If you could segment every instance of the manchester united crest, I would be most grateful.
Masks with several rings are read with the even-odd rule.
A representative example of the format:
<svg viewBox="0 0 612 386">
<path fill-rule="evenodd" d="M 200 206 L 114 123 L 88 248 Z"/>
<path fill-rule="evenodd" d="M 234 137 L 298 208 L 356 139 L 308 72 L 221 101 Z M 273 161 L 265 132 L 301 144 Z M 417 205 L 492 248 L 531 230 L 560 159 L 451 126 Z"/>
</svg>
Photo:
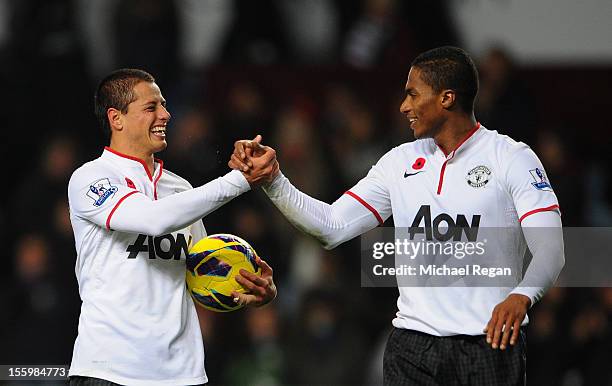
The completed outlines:
<svg viewBox="0 0 612 386">
<path fill-rule="evenodd" d="M 479 188 L 485 186 L 489 181 L 491 173 L 490 169 L 486 166 L 480 165 L 470 170 L 467 175 L 466 178 L 468 185 L 474 188 Z"/>
</svg>

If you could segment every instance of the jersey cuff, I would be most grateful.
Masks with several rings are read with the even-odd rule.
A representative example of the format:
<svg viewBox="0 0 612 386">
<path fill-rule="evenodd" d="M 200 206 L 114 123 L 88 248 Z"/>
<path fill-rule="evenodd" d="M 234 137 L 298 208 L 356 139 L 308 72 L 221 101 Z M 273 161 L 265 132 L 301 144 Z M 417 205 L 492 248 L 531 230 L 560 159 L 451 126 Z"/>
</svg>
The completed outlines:
<svg viewBox="0 0 612 386">
<path fill-rule="evenodd" d="M 237 170 L 233 170 L 220 178 L 222 178 L 239 188 L 240 193 L 248 192 L 251 188 L 251 187 L 247 180 L 241 172 Z"/>
<path fill-rule="evenodd" d="M 525 213 L 519 218 L 519 222 L 521 222 L 527 217 L 536 213 L 548 211 L 554 211 L 561 215 L 560 209 L 558 204 L 555 204 L 550 206 L 541 208 L 534 209 Z"/>
<path fill-rule="evenodd" d="M 111 231 L 110 225 L 110 221 L 114 213 L 121 203 L 128 197 L 136 193 L 138 193 L 139 192 L 135 190 L 128 193 L 121 198 L 115 205 L 109 214 L 106 221 L 106 228 Z"/>
<path fill-rule="evenodd" d="M 383 225 L 384 222 L 382 218 L 376 209 L 370 205 L 364 200 L 356 194 L 350 191 L 347 191 L 343 194 L 347 194 L 355 199 L 365 207 L 372 212 L 372 213 L 376 218 L 379 223 L 379 225 Z"/>
<path fill-rule="evenodd" d="M 523 295 L 529 298 L 531 303 L 529 308 L 533 307 L 534 305 L 537 301 L 539 297 L 538 293 L 543 292 L 543 288 L 535 287 L 516 287 L 508 294 L 516 294 Z"/>
</svg>

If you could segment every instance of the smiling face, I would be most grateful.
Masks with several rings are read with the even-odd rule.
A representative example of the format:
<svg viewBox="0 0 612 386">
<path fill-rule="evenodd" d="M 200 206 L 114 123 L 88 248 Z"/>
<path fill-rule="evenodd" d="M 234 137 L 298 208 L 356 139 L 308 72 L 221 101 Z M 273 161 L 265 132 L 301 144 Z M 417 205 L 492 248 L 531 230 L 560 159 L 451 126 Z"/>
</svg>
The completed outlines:
<svg viewBox="0 0 612 386">
<path fill-rule="evenodd" d="M 133 89 L 135 98 L 128 106 L 126 112 L 118 112 L 111 120 L 113 128 L 118 129 L 113 134 L 113 140 L 119 140 L 135 155 L 144 158 L 148 157 L 155 153 L 163 150 L 167 147 L 166 136 L 167 124 L 171 117 L 166 108 L 166 103 L 157 84 L 153 82 L 142 81 L 136 84 Z"/>
<path fill-rule="evenodd" d="M 406 116 L 409 121 L 415 138 L 421 138 L 434 137 L 439 131 L 445 119 L 444 92 L 436 92 L 431 86 L 424 82 L 417 67 L 412 67 L 408 75 L 408 79 L 405 88 L 406 96 L 400 107 L 400 112 Z"/>
</svg>

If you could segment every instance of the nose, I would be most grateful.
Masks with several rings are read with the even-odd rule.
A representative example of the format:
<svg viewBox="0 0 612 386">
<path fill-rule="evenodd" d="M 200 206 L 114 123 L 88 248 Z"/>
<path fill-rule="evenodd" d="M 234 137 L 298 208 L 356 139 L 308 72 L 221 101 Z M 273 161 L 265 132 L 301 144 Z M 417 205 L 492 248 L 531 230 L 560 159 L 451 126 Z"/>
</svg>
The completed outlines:
<svg viewBox="0 0 612 386">
<path fill-rule="evenodd" d="M 171 115 L 165 106 L 161 106 L 160 113 L 160 119 L 165 121 L 169 121 L 171 117 Z"/>
<path fill-rule="evenodd" d="M 410 112 L 409 101 L 408 103 L 408 98 L 405 98 L 402 102 L 399 109 L 401 113 L 406 114 L 409 112 Z"/>
</svg>

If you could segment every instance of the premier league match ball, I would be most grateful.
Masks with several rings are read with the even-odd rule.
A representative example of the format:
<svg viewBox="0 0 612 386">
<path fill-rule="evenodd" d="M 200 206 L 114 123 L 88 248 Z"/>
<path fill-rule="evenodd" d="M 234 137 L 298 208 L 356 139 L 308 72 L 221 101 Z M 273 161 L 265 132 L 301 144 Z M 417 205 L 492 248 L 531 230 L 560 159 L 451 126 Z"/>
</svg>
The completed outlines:
<svg viewBox="0 0 612 386">
<path fill-rule="evenodd" d="M 215 234 L 203 238 L 190 248 L 186 263 L 186 286 L 195 303 L 209 310 L 217 312 L 227 312 L 236 310 L 243 307 L 233 301 L 232 291 L 243 293 L 247 290 L 234 280 L 241 268 L 261 276 L 261 269 L 255 262 L 259 258 L 253 248 L 244 240 L 234 235 L 228 234 Z"/>
</svg>

